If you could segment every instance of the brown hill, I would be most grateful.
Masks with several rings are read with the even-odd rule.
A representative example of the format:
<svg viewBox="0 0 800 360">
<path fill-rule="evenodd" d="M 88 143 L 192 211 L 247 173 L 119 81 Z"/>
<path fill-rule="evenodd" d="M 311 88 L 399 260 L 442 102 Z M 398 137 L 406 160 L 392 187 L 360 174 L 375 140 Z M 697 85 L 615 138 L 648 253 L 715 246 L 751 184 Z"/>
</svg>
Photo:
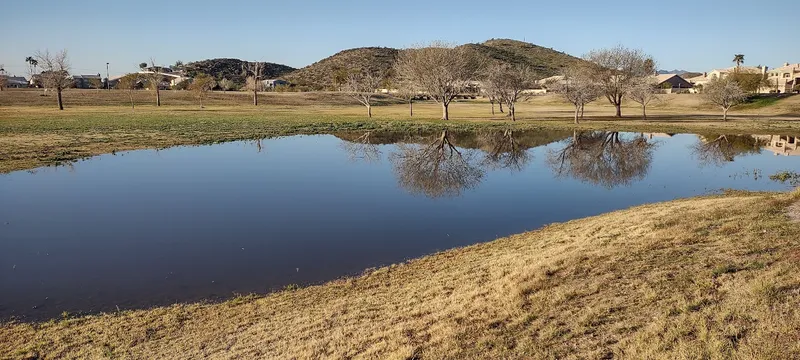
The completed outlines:
<svg viewBox="0 0 800 360">
<path fill-rule="evenodd" d="M 218 58 L 191 62 L 185 65 L 185 70 L 189 76 L 195 76 L 201 73 L 209 74 L 218 80 L 225 78 L 233 81 L 239 85 L 245 84 L 245 77 L 242 70 L 243 66 L 246 62 L 240 59 L 224 58 Z M 296 70 L 295 68 L 285 65 L 266 62 L 262 62 L 263 74 L 264 78 L 277 78 L 287 74 Z"/>
<path fill-rule="evenodd" d="M 390 70 L 400 50 L 392 48 L 372 47 L 364 47 L 345 50 L 291 73 L 284 77 L 288 81 L 301 86 L 306 86 L 316 90 L 335 90 L 337 83 L 341 83 L 350 71 L 364 71 L 375 72 L 389 75 Z"/>
<path fill-rule="evenodd" d="M 368 71 L 381 73 L 391 77 L 391 69 L 394 62 L 402 50 L 392 48 L 372 47 L 345 50 L 284 76 L 284 78 L 296 84 L 318 90 L 322 89 L 335 90 L 337 86 L 346 76 L 349 71 Z M 568 65 L 582 60 L 559 51 L 520 41 L 505 39 L 493 39 L 479 44 L 468 44 L 462 45 L 474 50 L 486 59 L 502 63 L 528 65 L 535 69 L 542 78 L 558 74 L 560 67 Z"/>
</svg>

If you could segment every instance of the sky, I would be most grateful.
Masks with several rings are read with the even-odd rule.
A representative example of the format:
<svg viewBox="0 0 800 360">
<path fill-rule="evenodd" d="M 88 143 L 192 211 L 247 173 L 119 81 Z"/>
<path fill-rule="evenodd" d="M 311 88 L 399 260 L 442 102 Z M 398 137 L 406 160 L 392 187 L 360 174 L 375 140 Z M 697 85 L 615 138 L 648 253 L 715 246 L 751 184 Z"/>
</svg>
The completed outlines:
<svg viewBox="0 0 800 360">
<path fill-rule="evenodd" d="M 498 38 L 522 40 L 580 57 L 592 49 L 621 45 L 641 49 L 655 58 L 660 69 L 702 71 L 731 66 L 734 54 L 745 54 L 745 65 L 781 66 L 785 62 L 800 63 L 800 49 L 795 38 L 800 32 L 800 22 L 797 18 L 797 0 L 769 1 L 738 0 L 610 1 L 583 0 L 559 1 L 516 0 L 493 1 L 407 0 L 403 1 L 309 0 L 212 1 L 202 0 L 114 0 L 1 0 L 0 12 L 4 14 L 0 27 L 0 62 L 11 75 L 27 75 L 26 57 L 38 50 L 68 50 L 73 73 L 105 75 L 107 61 L 112 76 L 138 70 L 138 64 L 153 59 L 160 65 L 222 57 L 273 62 L 300 68 L 348 48 L 371 46 L 403 48 L 437 40 L 460 44 Z"/>
</svg>

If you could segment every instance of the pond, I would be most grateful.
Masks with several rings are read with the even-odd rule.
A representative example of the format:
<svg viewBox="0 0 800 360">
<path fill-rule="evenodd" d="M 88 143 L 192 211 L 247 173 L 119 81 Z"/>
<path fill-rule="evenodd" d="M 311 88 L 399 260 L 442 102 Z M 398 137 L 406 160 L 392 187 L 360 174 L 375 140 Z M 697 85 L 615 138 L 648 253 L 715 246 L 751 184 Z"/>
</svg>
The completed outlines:
<svg viewBox="0 0 800 360">
<path fill-rule="evenodd" d="M 377 132 L 288 137 L 161 150 L 145 150 L 99 156 L 67 166 L 43 168 L 0 176 L 0 318 L 45 319 L 65 312 L 86 313 L 148 307 L 190 301 L 227 299 L 235 294 L 266 293 L 292 284 L 307 285 L 356 274 L 367 268 L 391 264 L 450 248 L 482 242 L 560 222 L 641 204 L 716 192 L 723 188 L 754 190 L 786 190 L 791 186 L 768 178 L 780 170 L 800 171 L 800 154 L 795 137 L 778 135 L 660 134 L 554 131 L 525 132 L 500 130 L 481 133 L 398 134 Z"/>
</svg>

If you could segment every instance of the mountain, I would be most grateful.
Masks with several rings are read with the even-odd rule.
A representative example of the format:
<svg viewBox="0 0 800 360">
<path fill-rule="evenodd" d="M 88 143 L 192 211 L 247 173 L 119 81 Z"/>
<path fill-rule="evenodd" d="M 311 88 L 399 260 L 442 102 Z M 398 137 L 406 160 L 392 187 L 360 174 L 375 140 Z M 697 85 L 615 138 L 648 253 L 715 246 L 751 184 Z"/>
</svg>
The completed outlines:
<svg viewBox="0 0 800 360">
<path fill-rule="evenodd" d="M 245 77 L 242 70 L 243 65 L 247 62 L 239 59 L 221 58 L 191 62 L 185 65 L 184 69 L 188 75 L 193 77 L 200 73 L 204 73 L 212 76 L 218 80 L 226 78 L 235 82 L 241 85 L 245 83 Z M 262 62 L 263 70 L 263 79 L 277 78 L 296 70 L 295 68 L 285 65 L 266 62 Z"/>
<path fill-rule="evenodd" d="M 681 75 L 685 73 L 688 73 L 688 71 L 684 70 L 680 70 L 674 69 L 676 70 L 658 70 L 657 73 L 660 74 L 674 74 Z"/>
<path fill-rule="evenodd" d="M 387 75 L 401 50 L 382 47 L 366 47 L 345 50 L 284 76 L 285 79 L 295 84 L 308 87 L 316 90 L 336 88 L 335 84 L 344 80 L 349 70 L 356 70 L 373 72 Z"/>
<path fill-rule="evenodd" d="M 476 51 L 480 54 L 493 61 L 505 64 L 518 64 L 530 66 L 542 77 L 548 77 L 560 74 L 560 68 L 585 61 L 581 59 L 556 50 L 517 40 L 503 39 L 492 39 L 480 44 L 469 44 L 463 45 Z"/>
<path fill-rule="evenodd" d="M 402 50 L 382 47 L 365 47 L 345 50 L 282 77 L 293 83 L 313 89 L 334 89 L 337 82 L 341 82 L 346 75 L 348 71 L 366 70 L 383 74 L 391 78 L 393 64 Z M 473 50 L 486 59 L 495 62 L 510 64 L 522 64 L 530 66 L 538 72 L 541 77 L 556 75 L 560 72 L 560 67 L 569 65 L 583 60 L 555 50 L 516 40 L 502 39 L 493 39 L 482 43 L 460 45 Z"/>
</svg>

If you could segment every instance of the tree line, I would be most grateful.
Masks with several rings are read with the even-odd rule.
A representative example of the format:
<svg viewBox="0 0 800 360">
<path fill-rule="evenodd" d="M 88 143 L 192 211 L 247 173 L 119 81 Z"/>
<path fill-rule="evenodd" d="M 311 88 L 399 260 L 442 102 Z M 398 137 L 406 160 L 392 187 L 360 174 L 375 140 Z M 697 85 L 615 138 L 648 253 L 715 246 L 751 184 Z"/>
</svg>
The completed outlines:
<svg viewBox="0 0 800 360">
<path fill-rule="evenodd" d="M 442 107 L 442 120 L 449 120 L 450 105 L 457 97 L 477 89 L 490 100 L 494 113 L 494 104 L 499 103 L 501 113 L 505 104 L 508 117 L 515 122 L 517 114 L 517 103 L 530 97 L 540 75 L 528 66 L 496 63 L 484 58 L 467 48 L 438 41 L 401 52 L 392 68 L 392 80 L 388 75 L 355 69 L 349 72 L 341 89 L 367 108 L 367 115 L 371 117 L 376 90 L 382 86 L 391 86 L 397 91 L 393 94 L 409 104 L 409 114 L 413 117 L 413 101 L 422 95 L 433 100 Z M 576 125 L 582 119 L 585 105 L 600 98 L 604 98 L 615 107 L 615 117 L 622 118 L 622 101 L 628 99 L 641 105 L 643 119 L 647 118 L 647 106 L 654 101 L 659 90 L 655 81 L 656 63 L 653 57 L 640 50 L 618 46 L 590 51 L 584 57 L 585 61 L 564 67 L 560 76 L 544 84 L 574 106 L 574 121 Z M 40 78 L 45 88 L 56 90 L 59 109 L 63 109 L 62 90 L 70 85 L 68 53 L 64 50 L 58 53 L 40 52 L 26 60 L 33 67 L 41 66 Z M 729 77 L 714 79 L 703 87 L 703 97 L 723 110 L 723 119 L 727 121 L 727 113 L 730 108 L 744 101 L 747 96 L 741 85 L 748 79 L 737 71 Z M 132 91 L 146 84 L 155 92 L 157 106 L 161 105 L 160 90 L 164 77 L 161 69 L 152 58 L 148 69 L 146 62 L 140 65 L 149 72 L 129 74 L 120 79 L 117 88 L 129 91 L 132 109 L 134 107 Z M 258 92 L 263 90 L 264 68 L 261 62 L 243 62 L 241 72 L 246 81 L 245 88 L 253 93 L 253 105 L 258 105 Z M 208 92 L 218 86 L 224 89 L 233 88 L 230 81 L 223 79 L 218 82 L 211 76 L 200 73 L 193 78 L 186 88 L 195 92 L 202 108 Z M 734 61 L 740 64 L 744 59 L 737 56 Z"/>
</svg>

